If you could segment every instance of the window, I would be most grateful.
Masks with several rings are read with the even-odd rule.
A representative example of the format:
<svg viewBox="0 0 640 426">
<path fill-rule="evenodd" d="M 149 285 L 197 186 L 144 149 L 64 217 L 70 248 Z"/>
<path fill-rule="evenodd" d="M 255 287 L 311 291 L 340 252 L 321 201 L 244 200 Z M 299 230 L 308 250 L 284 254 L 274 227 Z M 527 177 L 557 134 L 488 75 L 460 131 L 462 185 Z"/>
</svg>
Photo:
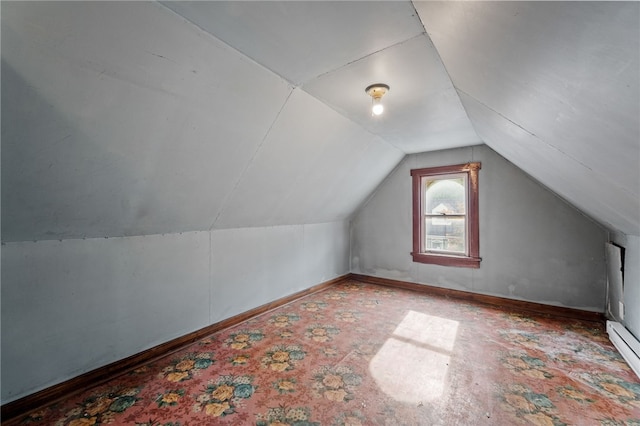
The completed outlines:
<svg viewBox="0 0 640 426">
<path fill-rule="evenodd" d="M 481 259 L 479 255 L 478 185 L 478 172 L 481 167 L 479 162 L 458 165 L 411 170 L 413 186 L 413 249 L 412 254 L 414 262 L 474 268 L 479 268 Z"/>
</svg>

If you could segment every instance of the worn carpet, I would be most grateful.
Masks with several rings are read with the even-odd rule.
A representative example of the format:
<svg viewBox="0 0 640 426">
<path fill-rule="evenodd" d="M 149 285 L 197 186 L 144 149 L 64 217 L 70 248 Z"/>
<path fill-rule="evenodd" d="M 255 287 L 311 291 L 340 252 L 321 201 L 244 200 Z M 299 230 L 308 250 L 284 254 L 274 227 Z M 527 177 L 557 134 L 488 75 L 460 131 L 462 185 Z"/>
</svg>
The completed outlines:
<svg viewBox="0 0 640 426">
<path fill-rule="evenodd" d="M 171 426 L 227 424 L 234 425 L 514 425 L 640 425 L 640 382 L 608 340 L 603 324 L 525 314 L 409 291 L 347 281 L 215 334 L 158 361 L 148 364 L 112 381 L 28 415 L 22 423 L 78 426 L 103 424 Z"/>
</svg>

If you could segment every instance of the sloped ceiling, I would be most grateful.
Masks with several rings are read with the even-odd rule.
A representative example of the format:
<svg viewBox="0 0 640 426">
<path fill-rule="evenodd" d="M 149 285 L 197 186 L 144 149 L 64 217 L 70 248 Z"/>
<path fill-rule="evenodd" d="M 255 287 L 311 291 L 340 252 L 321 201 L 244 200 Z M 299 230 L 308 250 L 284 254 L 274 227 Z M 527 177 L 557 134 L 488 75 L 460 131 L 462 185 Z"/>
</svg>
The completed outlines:
<svg viewBox="0 0 640 426">
<path fill-rule="evenodd" d="M 405 154 L 485 143 L 592 217 L 615 230 L 638 235 L 640 168 L 638 38 L 640 16 L 637 3 L 599 3 L 367 2 L 2 2 L 2 240 L 11 241 L 137 235 L 211 229 L 324 222 L 344 219 L 353 213 Z M 370 101 L 363 88 L 378 81 L 391 85 L 384 116 L 375 119 L 367 112 Z"/>
<path fill-rule="evenodd" d="M 492 148 L 587 214 L 612 229 L 637 236 L 640 228 L 640 3 L 631 2 L 415 2 L 416 8 L 432 41 L 438 50 L 468 115 L 482 140 Z"/>
<path fill-rule="evenodd" d="M 476 144 L 480 141 L 467 117 L 453 86 L 411 3 L 406 1 L 349 1 L 217 2 L 163 2 L 170 8 L 304 90 L 370 132 L 380 136 L 406 153 L 411 153 Z M 392 88 L 385 100 L 387 111 L 380 119 L 372 119 L 367 103 L 369 99 L 364 90 L 370 83 L 387 83 Z"/>
</svg>

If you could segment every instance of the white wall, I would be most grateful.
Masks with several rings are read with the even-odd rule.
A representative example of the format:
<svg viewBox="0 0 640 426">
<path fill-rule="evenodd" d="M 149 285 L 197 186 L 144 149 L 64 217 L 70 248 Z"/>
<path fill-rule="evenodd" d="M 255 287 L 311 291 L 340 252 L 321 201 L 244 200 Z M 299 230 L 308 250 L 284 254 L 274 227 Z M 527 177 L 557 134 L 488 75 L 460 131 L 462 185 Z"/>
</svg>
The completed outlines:
<svg viewBox="0 0 640 426">
<path fill-rule="evenodd" d="M 605 230 L 532 179 L 487 146 L 477 146 L 408 156 L 382 184 L 364 207 L 357 213 L 352 222 L 351 239 L 352 243 L 351 266 L 352 272 L 522 300 L 603 312 L 605 297 L 605 282 L 604 243 L 607 237 Z M 483 259 L 479 270 L 414 263 L 410 255 L 412 248 L 412 230 L 411 169 L 464 163 L 478 160 L 483 164 L 479 174 L 480 220 L 480 255 Z"/>
<path fill-rule="evenodd" d="M 262 228 L 252 228 L 119 238 L 8 243 L 2 246 L 2 288 L 1 292 L 2 354 L 2 404 L 8 402 L 258 306 L 347 273 L 349 247 L 348 222 Z"/>
</svg>

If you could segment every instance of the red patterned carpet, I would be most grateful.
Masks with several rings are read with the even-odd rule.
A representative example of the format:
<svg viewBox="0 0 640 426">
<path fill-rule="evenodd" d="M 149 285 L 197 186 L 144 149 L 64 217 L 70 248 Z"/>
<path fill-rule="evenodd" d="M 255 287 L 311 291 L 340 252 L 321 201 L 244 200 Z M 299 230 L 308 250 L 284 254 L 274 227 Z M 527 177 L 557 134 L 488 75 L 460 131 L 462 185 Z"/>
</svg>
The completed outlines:
<svg viewBox="0 0 640 426">
<path fill-rule="evenodd" d="M 640 382 L 608 340 L 603 324 L 519 314 L 485 306 L 408 291 L 348 281 L 307 297 L 206 338 L 174 354 L 124 375 L 113 381 L 36 412 L 23 419 L 23 423 L 78 426 L 99 424 L 173 426 L 225 424 L 234 425 L 525 425 L 640 425 Z"/>
</svg>

